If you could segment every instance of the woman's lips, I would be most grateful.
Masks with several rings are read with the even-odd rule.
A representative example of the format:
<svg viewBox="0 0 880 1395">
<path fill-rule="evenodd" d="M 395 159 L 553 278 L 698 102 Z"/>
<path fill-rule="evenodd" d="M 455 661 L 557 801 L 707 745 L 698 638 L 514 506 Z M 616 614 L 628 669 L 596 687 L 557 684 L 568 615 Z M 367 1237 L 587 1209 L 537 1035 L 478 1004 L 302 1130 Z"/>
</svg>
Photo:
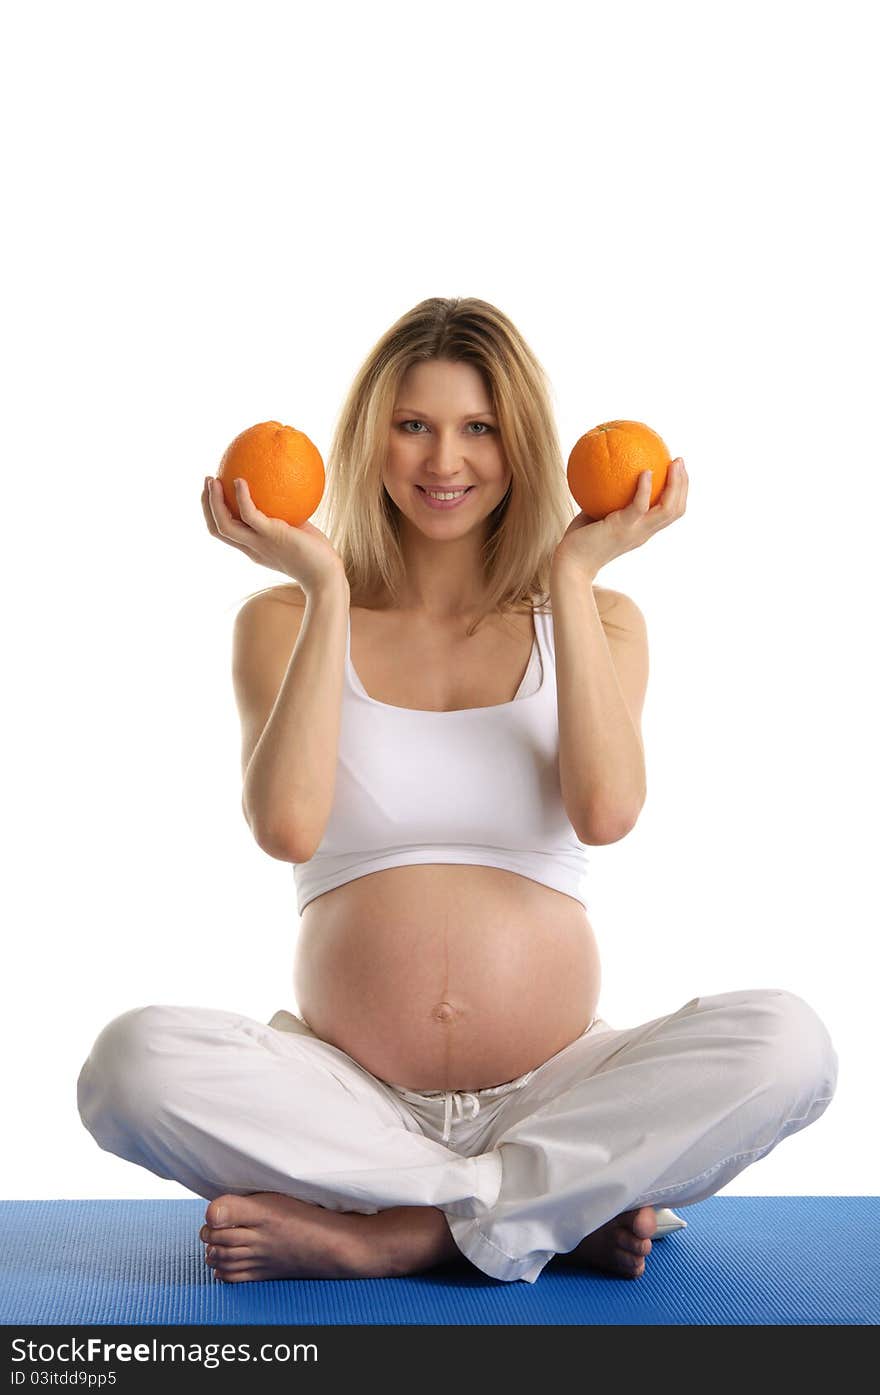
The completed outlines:
<svg viewBox="0 0 880 1395">
<path fill-rule="evenodd" d="M 454 499 L 448 500 L 440 500 L 431 498 L 426 489 L 420 486 L 416 486 L 421 498 L 428 508 L 440 510 L 448 510 L 460 506 L 468 497 L 475 487 L 472 486 L 467 487 L 464 493 Z"/>
</svg>

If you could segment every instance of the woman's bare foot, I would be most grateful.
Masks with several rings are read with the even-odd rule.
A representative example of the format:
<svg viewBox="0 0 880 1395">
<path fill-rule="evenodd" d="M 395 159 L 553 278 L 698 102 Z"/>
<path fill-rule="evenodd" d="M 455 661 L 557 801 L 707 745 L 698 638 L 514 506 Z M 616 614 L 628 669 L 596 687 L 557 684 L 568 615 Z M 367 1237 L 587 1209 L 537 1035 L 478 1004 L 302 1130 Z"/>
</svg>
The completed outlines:
<svg viewBox="0 0 880 1395">
<path fill-rule="evenodd" d="M 644 1273 L 646 1256 L 651 1252 L 653 1235 L 657 1227 L 656 1210 L 651 1206 L 644 1207 L 622 1213 L 583 1239 L 572 1251 L 560 1254 L 555 1258 L 563 1263 L 589 1267 L 622 1277 L 637 1278 Z"/>
<path fill-rule="evenodd" d="M 210 1203 L 205 1212 L 206 1221 L 199 1233 L 206 1246 L 205 1261 L 222 1281 L 232 1282 L 287 1278 L 363 1278 L 368 1254 L 363 1227 L 370 1217 L 358 1213 L 338 1212 L 279 1193 L 259 1192 L 246 1195 L 225 1194 Z"/>
<path fill-rule="evenodd" d="M 292 1278 L 353 1278 L 397 1276 L 433 1266 L 459 1254 L 442 1211 L 433 1207 L 396 1207 L 370 1214 L 338 1212 L 279 1193 L 260 1192 L 242 1196 L 229 1193 L 213 1200 L 206 1209 L 206 1222 L 198 1233 L 206 1246 L 206 1263 L 226 1282 Z"/>
</svg>

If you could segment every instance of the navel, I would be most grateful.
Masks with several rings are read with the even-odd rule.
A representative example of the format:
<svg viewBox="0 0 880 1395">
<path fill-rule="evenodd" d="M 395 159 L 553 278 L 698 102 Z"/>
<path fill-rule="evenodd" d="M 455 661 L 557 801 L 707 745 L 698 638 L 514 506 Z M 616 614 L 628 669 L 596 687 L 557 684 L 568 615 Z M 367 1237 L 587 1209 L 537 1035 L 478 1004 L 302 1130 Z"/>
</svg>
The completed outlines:
<svg viewBox="0 0 880 1395">
<path fill-rule="evenodd" d="M 431 1016 L 435 1019 L 442 1022 L 450 1022 L 455 1016 L 455 1010 L 451 1004 L 445 1001 L 440 1001 L 432 1010 Z"/>
</svg>

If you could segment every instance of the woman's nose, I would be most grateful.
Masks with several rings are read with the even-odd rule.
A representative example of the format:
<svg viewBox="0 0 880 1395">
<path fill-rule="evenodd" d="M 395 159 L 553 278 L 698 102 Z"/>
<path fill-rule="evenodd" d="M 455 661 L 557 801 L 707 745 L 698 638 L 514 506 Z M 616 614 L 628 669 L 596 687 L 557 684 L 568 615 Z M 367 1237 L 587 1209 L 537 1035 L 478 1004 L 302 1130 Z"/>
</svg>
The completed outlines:
<svg viewBox="0 0 880 1395">
<path fill-rule="evenodd" d="M 444 477 L 453 476 L 461 471 L 464 463 L 464 452 L 459 441 L 438 436 L 428 452 L 428 460 L 433 474 Z"/>
</svg>

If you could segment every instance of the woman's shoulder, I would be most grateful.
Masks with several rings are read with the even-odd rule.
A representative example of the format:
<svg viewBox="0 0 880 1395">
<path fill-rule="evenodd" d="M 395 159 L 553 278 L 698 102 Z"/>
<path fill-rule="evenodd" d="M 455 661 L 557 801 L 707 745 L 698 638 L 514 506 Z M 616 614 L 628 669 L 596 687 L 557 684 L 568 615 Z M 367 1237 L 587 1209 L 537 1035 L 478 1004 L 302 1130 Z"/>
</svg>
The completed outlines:
<svg viewBox="0 0 880 1395">
<path fill-rule="evenodd" d="M 642 615 L 635 601 L 629 596 L 621 591 L 600 587 L 593 585 L 593 592 L 597 607 L 602 616 L 608 615 L 613 617 L 616 622 L 627 621 Z"/>
<path fill-rule="evenodd" d="M 305 618 L 305 594 L 299 586 L 282 584 L 253 593 L 245 597 L 237 612 L 234 623 L 234 641 L 236 654 L 251 652 L 254 647 L 288 646 L 295 642 Z"/>
</svg>

